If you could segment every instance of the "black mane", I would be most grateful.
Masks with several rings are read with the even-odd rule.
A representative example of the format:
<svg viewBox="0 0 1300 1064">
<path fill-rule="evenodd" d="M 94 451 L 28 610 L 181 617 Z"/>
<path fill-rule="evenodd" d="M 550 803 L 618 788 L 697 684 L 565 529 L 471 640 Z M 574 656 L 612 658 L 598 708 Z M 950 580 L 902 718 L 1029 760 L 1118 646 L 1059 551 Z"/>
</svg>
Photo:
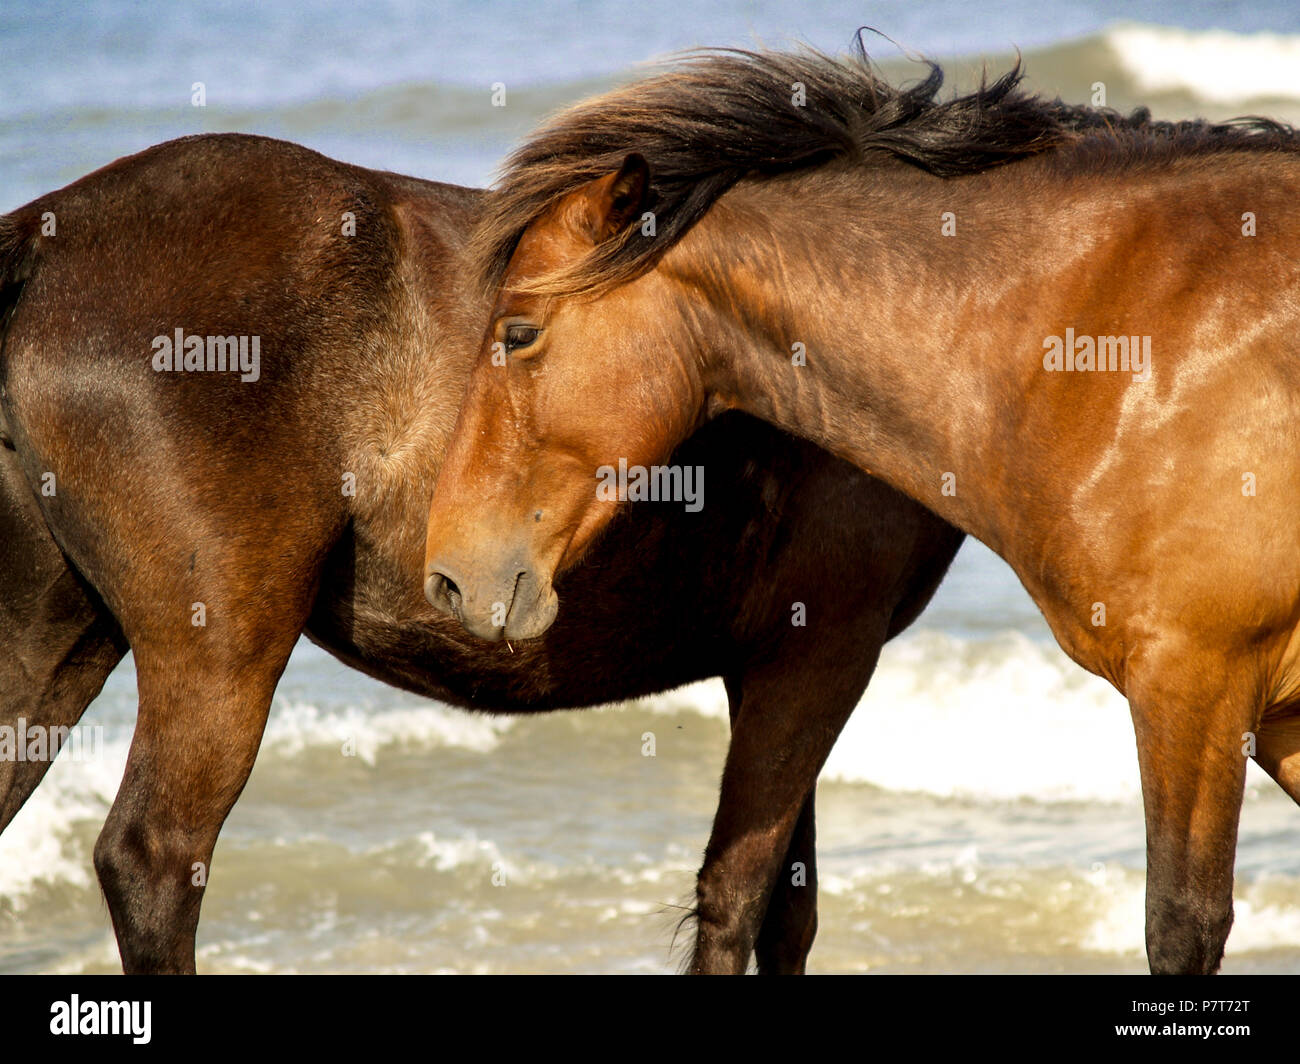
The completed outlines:
<svg viewBox="0 0 1300 1064">
<path fill-rule="evenodd" d="M 1300 151 L 1300 139 L 1291 127 L 1263 118 L 1245 118 L 1226 123 L 1153 121 L 1145 108 L 1126 116 L 1109 109 L 1070 105 L 1024 92 L 1020 64 L 968 94 L 939 100 L 944 74 L 937 64 L 927 61 L 928 75 L 910 86 L 893 87 L 877 73 L 859 39 L 854 54 L 834 58 L 808 48 L 793 52 L 760 52 L 726 49 L 689 53 L 672 70 L 577 104 L 545 124 L 511 155 L 474 240 L 473 251 L 484 284 L 498 285 L 523 230 L 559 199 L 589 181 L 617 170 L 629 153 L 639 153 L 649 163 L 657 231 L 655 240 L 631 239 L 631 231 L 606 243 L 547 288 L 572 292 L 601 289 L 630 280 L 671 247 L 731 186 L 746 178 L 777 175 L 845 158 L 863 163 L 889 156 L 943 178 L 966 175 L 1070 145 L 1081 146 L 1080 165 L 1232 149 Z M 802 85 L 802 106 L 794 101 Z"/>
</svg>

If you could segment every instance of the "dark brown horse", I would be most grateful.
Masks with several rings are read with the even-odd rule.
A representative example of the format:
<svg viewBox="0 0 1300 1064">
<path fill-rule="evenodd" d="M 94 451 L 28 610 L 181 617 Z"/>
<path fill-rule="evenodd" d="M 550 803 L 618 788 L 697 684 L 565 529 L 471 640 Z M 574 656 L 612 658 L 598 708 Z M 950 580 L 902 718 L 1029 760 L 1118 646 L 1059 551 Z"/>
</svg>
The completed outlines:
<svg viewBox="0 0 1300 1064">
<path fill-rule="evenodd" d="M 506 634 L 542 631 L 557 609 L 552 577 L 579 559 L 612 513 L 593 491 L 593 471 L 612 463 L 652 466 L 713 413 L 739 409 L 813 441 L 878 476 L 991 546 L 1014 567 L 1068 654 L 1128 696 L 1136 729 L 1148 836 L 1147 951 L 1153 972 L 1215 972 L 1231 922 L 1234 851 L 1247 755 L 1300 801 L 1300 287 L 1300 136 L 1268 120 L 1170 124 L 1068 108 L 1023 94 L 1015 71 L 972 94 L 939 102 L 940 72 L 904 91 L 879 80 L 864 57 L 724 52 L 700 55 L 680 69 L 588 102 L 561 116 L 517 152 L 477 239 L 480 263 L 500 291 L 430 512 L 428 593 L 479 632 L 492 627 L 484 602 L 507 602 Z M 787 763 L 820 764 L 835 733 L 805 728 L 784 751 Z M 756 898 L 730 940 L 736 967 L 764 912 Z M 802 796 L 793 786 L 783 794 L 782 832 L 792 830 Z"/>
<path fill-rule="evenodd" d="M 564 584 L 577 604 L 543 639 L 491 646 L 471 638 L 424 599 L 421 573 L 427 507 L 489 306 L 465 269 L 464 248 L 482 193 L 344 165 L 290 144 L 242 135 L 177 140 L 123 160 L 0 219 L 0 415 L 0 723 L 73 726 L 129 646 L 138 672 L 140 714 L 122 785 L 94 852 L 126 971 L 191 971 L 203 887 L 193 885 L 252 767 L 277 681 L 300 632 L 369 675 L 434 698 L 486 711 L 524 712 L 621 700 L 720 674 L 730 697 L 734 732 L 702 880 L 709 888 L 698 915 L 704 929 L 726 928 L 733 908 L 765 910 L 756 952 L 760 971 L 801 971 L 816 928 L 812 773 L 796 778 L 782 751 L 805 729 L 836 734 L 862 694 L 883 642 L 912 621 L 935 589 L 963 537 L 922 508 L 818 449 L 739 414 L 713 424 L 682 446 L 676 462 L 707 467 L 707 503 L 695 513 L 672 501 L 630 506 Z M 0 828 L 8 823 L 43 776 L 49 762 L 0 762 Z M 810 869 L 806 888 L 767 875 L 771 846 Z M 796 785 L 802 812 L 793 838 L 773 795 Z M 802 602 L 809 625 L 791 624 L 794 602 Z"/>
</svg>

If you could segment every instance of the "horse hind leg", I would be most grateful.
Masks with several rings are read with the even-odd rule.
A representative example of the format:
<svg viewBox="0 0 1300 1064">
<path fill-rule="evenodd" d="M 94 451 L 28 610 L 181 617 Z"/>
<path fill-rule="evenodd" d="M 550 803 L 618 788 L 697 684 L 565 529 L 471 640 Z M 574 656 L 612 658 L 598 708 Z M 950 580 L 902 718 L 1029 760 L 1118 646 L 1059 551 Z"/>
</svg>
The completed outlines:
<svg viewBox="0 0 1300 1064">
<path fill-rule="evenodd" d="M 258 750 L 276 685 L 310 610 L 316 574 L 311 561 L 319 549 L 290 550 L 281 540 L 269 539 L 225 546 L 201 540 L 197 549 L 182 540 L 175 556 L 135 572 L 139 585 L 124 596 L 129 605 L 122 624 L 133 640 L 139 699 L 137 722 L 121 785 L 95 846 L 94 861 L 117 938 L 126 973 L 194 973 L 195 936 L 217 836 L 247 781 Z M 215 559 L 191 575 L 184 560 L 196 554 Z M 191 603 L 205 604 L 204 625 L 190 624 Z M 295 531 L 287 518 L 280 527 L 287 537 Z"/>
<path fill-rule="evenodd" d="M 50 534 L 12 450 L 0 447 L 0 726 L 15 745 L 0 758 L 0 831 L 4 830 L 45 775 L 54 757 L 50 739 L 75 725 L 128 648 L 119 627 L 93 591 L 71 567 Z M 43 729 L 48 756 L 35 759 L 17 757 L 17 744 L 37 731 Z"/>
<path fill-rule="evenodd" d="M 295 631 L 277 639 L 272 638 L 242 661 L 220 661 L 202 653 L 186 655 L 177 652 L 159 653 L 151 645 L 136 654 L 139 688 L 139 717 L 122 783 L 95 847 L 94 862 L 113 923 L 126 974 L 195 972 L 195 935 L 213 853 L 219 831 L 248 779 L 265 725 L 275 684 L 287 660 Z"/>
</svg>

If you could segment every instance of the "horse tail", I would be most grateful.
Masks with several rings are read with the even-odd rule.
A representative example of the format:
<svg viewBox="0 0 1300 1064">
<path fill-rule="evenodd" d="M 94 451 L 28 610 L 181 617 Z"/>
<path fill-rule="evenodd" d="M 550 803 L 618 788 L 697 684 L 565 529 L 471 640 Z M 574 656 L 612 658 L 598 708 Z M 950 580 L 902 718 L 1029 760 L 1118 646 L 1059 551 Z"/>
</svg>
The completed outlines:
<svg viewBox="0 0 1300 1064">
<path fill-rule="evenodd" d="M 6 339 L 10 324 L 19 304 L 24 287 L 32 275 L 35 264 L 36 238 L 39 227 L 39 216 L 17 213 L 0 216 L 0 445 L 11 447 L 12 441 L 6 422 L 4 407 L 5 381 L 7 366 L 4 357 Z"/>
<path fill-rule="evenodd" d="M 7 326 L 18 301 L 23 286 L 30 277 L 33 271 L 37 238 L 41 218 L 24 211 L 0 216 L 0 331 Z"/>
</svg>

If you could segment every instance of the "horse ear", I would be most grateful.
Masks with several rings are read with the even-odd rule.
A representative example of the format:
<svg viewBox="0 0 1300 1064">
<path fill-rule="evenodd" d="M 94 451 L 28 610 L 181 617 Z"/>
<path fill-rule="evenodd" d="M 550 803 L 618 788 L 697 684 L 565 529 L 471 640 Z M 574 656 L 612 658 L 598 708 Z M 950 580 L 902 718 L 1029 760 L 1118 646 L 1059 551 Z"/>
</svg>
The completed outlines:
<svg viewBox="0 0 1300 1064">
<path fill-rule="evenodd" d="M 588 204 L 588 216 L 590 224 L 590 235 L 594 243 L 599 244 L 618 234 L 631 222 L 639 217 L 648 201 L 650 176 L 648 163 L 640 154 L 632 153 L 627 156 L 618 172 L 595 182 L 591 189 Z"/>
</svg>

